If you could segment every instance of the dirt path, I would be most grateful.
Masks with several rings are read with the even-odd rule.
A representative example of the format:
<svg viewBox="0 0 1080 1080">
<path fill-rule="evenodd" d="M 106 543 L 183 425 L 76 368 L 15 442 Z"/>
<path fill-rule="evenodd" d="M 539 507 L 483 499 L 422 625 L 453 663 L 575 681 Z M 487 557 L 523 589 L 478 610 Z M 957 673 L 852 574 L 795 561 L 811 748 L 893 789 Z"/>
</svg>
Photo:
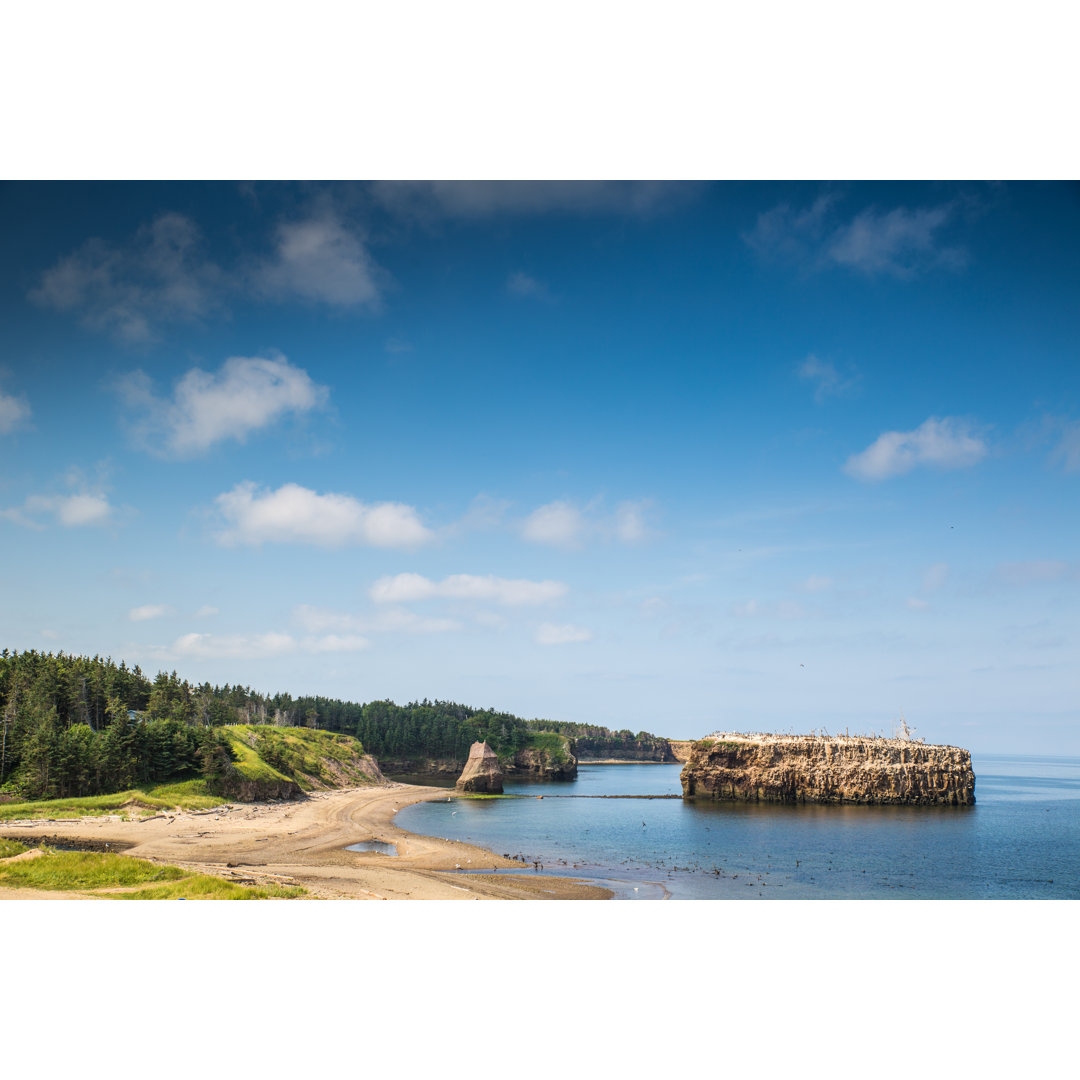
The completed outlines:
<svg viewBox="0 0 1080 1080">
<path fill-rule="evenodd" d="M 375 899 L 604 899 L 611 891 L 566 879 L 524 873 L 489 878 L 444 872 L 457 869 L 521 868 L 521 864 L 468 844 L 408 833 L 394 826 L 395 812 L 415 802 L 448 797 L 445 789 L 393 783 L 382 785 L 315 793 L 301 801 L 278 803 L 231 804 L 213 812 L 181 812 L 130 823 L 108 816 L 75 821 L 0 822 L 0 835 L 22 840 L 48 838 L 56 842 L 87 842 L 151 860 L 202 870 L 244 882 L 300 884 L 316 897 Z M 397 845 L 398 856 L 344 850 L 349 844 L 375 840 Z"/>
</svg>

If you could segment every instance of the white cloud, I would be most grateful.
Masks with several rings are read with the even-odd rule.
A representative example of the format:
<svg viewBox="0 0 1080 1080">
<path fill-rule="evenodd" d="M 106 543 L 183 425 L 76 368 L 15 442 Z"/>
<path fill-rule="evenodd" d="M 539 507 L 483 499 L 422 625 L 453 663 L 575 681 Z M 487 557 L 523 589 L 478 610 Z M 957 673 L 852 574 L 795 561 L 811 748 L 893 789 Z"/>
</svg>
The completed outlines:
<svg viewBox="0 0 1080 1080">
<path fill-rule="evenodd" d="M 648 501 L 643 500 L 635 502 L 622 502 L 616 508 L 613 520 L 613 529 L 615 537 L 623 543 L 636 543 L 644 539 L 647 531 L 645 521 L 645 510 L 651 505 Z"/>
<path fill-rule="evenodd" d="M 813 248 L 819 244 L 825 232 L 827 218 L 832 206 L 837 200 L 837 195 L 827 194 L 818 197 L 810 207 L 802 210 L 795 210 L 785 202 L 759 215 L 755 227 L 751 232 L 743 234 L 742 239 L 763 259 L 779 258 L 790 261 L 804 261 L 810 258 Z"/>
<path fill-rule="evenodd" d="M 847 473 L 861 480 L 874 481 L 906 473 L 917 466 L 926 465 L 944 469 L 969 467 L 983 459 L 988 451 L 987 443 L 962 420 L 948 417 L 941 419 L 931 417 L 915 430 L 907 432 L 886 431 L 867 449 L 850 457 L 844 467 Z"/>
<path fill-rule="evenodd" d="M 1059 560 L 1031 560 L 1001 564 L 997 567 L 996 574 L 999 579 L 1008 584 L 1017 585 L 1039 584 L 1080 578 L 1080 564 L 1073 564 Z"/>
<path fill-rule="evenodd" d="M 167 605 L 155 604 L 148 604 L 133 608 L 129 611 L 128 616 L 129 620 L 136 622 L 149 620 L 165 616 L 170 613 L 171 609 Z"/>
<path fill-rule="evenodd" d="M 637 181 L 380 181 L 371 186 L 377 202 L 398 215 L 430 219 L 437 217 L 482 218 L 500 215 L 565 214 L 612 214 L 637 216 L 648 215 L 697 196 L 704 186 L 693 182 Z"/>
<path fill-rule="evenodd" d="M 329 389 L 314 382 L 305 370 L 291 365 L 286 358 L 230 357 L 215 374 L 193 367 L 178 380 L 171 398 L 157 398 L 147 377 L 140 371 L 132 372 L 118 387 L 127 403 L 140 413 L 133 426 L 140 443 L 157 452 L 184 458 L 201 453 L 216 443 L 230 439 L 243 443 L 250 433 L 266 428 L 287 414 L 302 414 L 327 404 Z"/>
<path fill-rule="evenodd" d="M 740 618 L 768 617 L 788 620 L 803 618 L 806 613 L 800 604 L 789 601 L 782 601 L 774 606 L 761 603 L 756 599 L 751 599 L 743 603 L 737 603 L 731 606 L 731 614 Z"/>
<path fill-rule="evenodd" d="M 362 616 L 304 605 L 298 605 L 293 612 L 294 621 L 310 632 L 330 630 L 346 632 L 431 634 L 459 630 L 463 625 L 455 619 L 425 617 L 401 608 L 382 609 L 370 616 Z"/>
<path fill-rule="evenodd" d="M 554 624 L 546 622 L 538 625 L 535 636 L 535 642 L 545 646 L 590 641 L 593 636 L 592 632 L 586 628 L 570 624 Z"/>
<path fill-rule="evenodd" d="M 542 282 L 523 272 L 519 271 L 510 275 L 506 283 L 506 290 L 513 295 L 521 297 L 532 297 L 540 299 L 546 299 L 550 298 L 548 287 Z"/>
<path fill-rule="evenodd" d="M 798 374 L 802 379 L 814 383 L 814 399 L 819 403 L 831 396 L 839 397 L 848 393 L 857 384 L 857 376 L 842 376 L 831 361 L 824 361 L 810 353 L 798 368 Z"/>
<path fill-rule="evenodd" d="M 1064 471 L 1070 473 L 1080 471 L 1080 422 L 1074 421 L 1063 425 L 1063 431 L 1060 441 L 1055 449 L 1051 452 L 1050 460 L 1061 465 Z"/>
<path fill-rule="evenodd" d="M 259 634 L 218 635 L 194 633 L 185 634 L 178 638 L 166 653 L 170 655 L 208 659 L 226 658 L 235 659 L 255 659 L 268 658 L 297 653 L 315 654 L 358 651 L 368 647 L 369 642 L 361 636 L 331 634 L 297 639 L 290 635 L 278 632 L 268 632 Z"/>
<path fill-rule="evenodd" d="M 414 573 L 404 573 L 391 577 L 380 578 L 371 587 L 370 596 L 377 603 L 403 603 L 434 598 L 491 601 L 508 606 L 522 606 L 549 603 L 564 596 L 569 589 L 564 583 L 551 580 L 535 581 L 463 574 L 451 575 L 438 582 Z"/>
<path fill-rule="evenodd" d="M 98 526 L 110 524 L 114 521 L 114 510 L 105 495 L 85 493 L 61 496 L 30 495 L 20 507 L 0 510 L 0 517 L 30 528 L 43 528 L 42 518 L 51 517 L 55 523 L 65 527 Z"/>
<path fill-rule="evenodd" d="M 522 537 L 532 542 L 569 549 L 579 547 L 586 541 L 592 539 L 616 540 L 622 543 L 635 543 L 647 538 L 646 513 L 652 504 L 650 500 L 625 501 L 618 504 L 612 513 L 606 514 L 599 509 L 600 500 L 593 500 L 582 508 L 566 500 L 556 500 L 538 508 L 526 517 L 521 527 Z"/>
<path fill-rule="evenodd" d="M 0 389 L 0 434 L 5 434 L 16 430 L 27 422 L 31 414 L 30 406 L 24 397 L 6 394 Z"/>
<path fill-rule="evenodd" d="M 936 592 L 945 584 L 949 573 L 949 567 L 947 563 L 939 562 L 931 566 L 924 572 L 922 588 L 924 593 Z"/>
<path fill-rule="evenodd" d="M 809 208 L 798 210 L 785 203 L 759 215 L 754 229 L 742 238 L 760 257 L 796 263 L 810 269 L 841 266 L 868 276 L 887 275 L 902 279 L 939 267 L 959 270 L 966 262 L 966 252 L 962 247 L 945 245 L 941 235 L 955 218 L 955 204 L 916 208 L 898 207 L 883 211 L 875 207 L 865 208 L 848 221 L 838 222 L 834 213 L 838 198 L 831 194 L 819 197 Z"/>
<path fill-rule="evenodd" d="M 291 482 L 275 490 L 260 491 L 253 482 L 243 482 L 216 498 L 215 502 L 228 527 L 218 535 L 218 541 L 225 545 L 275 543 L 307 543 L 325 547 L 359 544 L 389 548 L 412 548 L 432 540 L 433 534 L 423 525 L 414 507 L 396 503 L 365 504 L 349 495 L 331 493 L 321 494 Z"/>
<path fill-rule="evenodd" d="M 320 215 L 303 220 L 281 224 L 278 228 L 274 258 L 254 269 L 253 278 L 258 288 L 273 297 L 295 297 L 340 308 L 363 307 L 375 310 L 379 305 L 378 269 L 365 247 L 360 236 L 346 228 L 333 212 L 325 209 Z"/>
<path fill-rule="evenodd" d="M 941 246 L 938 234 L 954 214 L 950 205 L 911 210 L 901 207 L 882 213 L 871 207 L 862 211 L 849 223 L 837 229 L 829 243 L 826 256 L 837 264 L 851 268 L 869 276 L 888 275 L 900 278 L 908 278 L 923 270 L 938 266 L 961 268 L 967 260 L 962 248 Z"/>
<path fill-rule="evenodd" d="M 566 501 L 556 501 L 540 507 L 534 511 L 526 518 L 522 528 L 522 535 L 528 540 L 538 543 L 564 547 L 571 547 L 579 545 L 584 529 L 584 523 L 581 511 Z"/>
<path fill-rule="evenodd" d="M 212 313 L 224 311 L 231 296 L 248 294 L 271 299 L 297 299 L 343 308 L 378 308 L 382 273 L 366 249 L 362 236 L 345 225 L 326 198 L 306 217 L 277 225 L 271 255 L 242 259 L 226 271 L 209 257 L 198 224 L 180 213 L 165 213 L 140 228 L 128 242 L 115 247 L 93 238 L 51 266 L 29 297 L 46 308 L 73 313 L 89 329 L 108 332 L 131 344 L 157 340 L 164 325 L 202 320 Z"/>
<path fill-rule="evenodd" d="M 91 239 L 45 272 L 38 287 L 30 293 L 31 299 L 45 307 L 74 313 L 87 328 L 109 332 L 131 344 L 155 339 L 159 323 L 199 321 L 220 305 L 220 293 L 226 282 L 221 271 L 205 254 L 201 232 L 196 224 L 179 213 L 165 213 L 138 230 L 128 245 L 114 249 L 98 239 Z"/>
</svg>

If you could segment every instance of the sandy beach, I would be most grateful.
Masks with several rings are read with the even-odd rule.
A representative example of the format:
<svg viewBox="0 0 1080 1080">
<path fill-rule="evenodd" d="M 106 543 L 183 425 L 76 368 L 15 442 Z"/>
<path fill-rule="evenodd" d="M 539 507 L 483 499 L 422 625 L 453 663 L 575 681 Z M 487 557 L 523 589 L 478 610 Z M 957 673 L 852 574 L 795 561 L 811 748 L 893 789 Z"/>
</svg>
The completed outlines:
<svg viewBox="0 0 1080 1080">
<path fill-rule="evenodd" d="M 390 783 L 384 785 L 318 792 L 295 802 L 233 803 L 211 811 L 166 813 L 138 821 L 125 821 L 116 816 L 0 823 L 0 835 L 16 839 L 76 843 L 203 871 L 246 883 L 302 885 L 312 897 L 328 899 L 415 899 L 454 900 L 493 899 L 608 899 L 613 894 L 607 889 L 566 878 L 549 876 L 473 845 L 409 833 L 394 826 L 395 812 L 411 803 L 448 797 L 447 789 Z M 349 844 L 375 840 L 396 845 L 398 856 L 345 850 Z M 519 873 L 493 876 L 445 871 L 486 871 L 516 869 Z M 11 899 L 28 896 L 20 890 L 0 888 L 0 898 Z"/>
</svg>

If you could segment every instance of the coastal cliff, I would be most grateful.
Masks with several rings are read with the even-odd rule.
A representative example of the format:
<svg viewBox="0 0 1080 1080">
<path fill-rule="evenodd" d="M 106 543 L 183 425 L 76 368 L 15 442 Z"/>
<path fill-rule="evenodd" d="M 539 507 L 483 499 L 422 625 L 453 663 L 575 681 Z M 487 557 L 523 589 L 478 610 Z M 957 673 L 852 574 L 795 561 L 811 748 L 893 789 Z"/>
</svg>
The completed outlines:
<svg viewBox="0 0 1080 1080">
<path fill-rule="evenodd" d="M 730 801 L 801 802 L 922 805 L 969 805 L 975 803 L 975 779 L 968 751 L 950 746 L 928 745 L 908 739 L 867 738 L 855 736 L 803 736 L 726 734 L 707 737 L 692 744 L 690 756 L 681 773 L 683 797 Z"/>
<path fill-rule="evenodd" d="M 497 750 L 500 769 L 505 776 L 518 776 L 549 780 L 568 780 L 576 778 L 578 761 L 574 751 L 574 741 L 567 736 L 546 732 L 535 732 L 528 735 L 528 745 L 513 751 Z M 460 774 L 466 763 L 463 759 L 451 757 L 387 757 L 380 759 L 380 765 L 385 773 L 415 777 L 443 777 Z"/>
<path fill-rule="evenodd" d="M 472 744 L 468 759 L 462 772 L 456 783 L 457 790 L 464 792 L 491 793 L 503 793 L 503 775 L 496 752 L 485 741 Z"/>
</svg>

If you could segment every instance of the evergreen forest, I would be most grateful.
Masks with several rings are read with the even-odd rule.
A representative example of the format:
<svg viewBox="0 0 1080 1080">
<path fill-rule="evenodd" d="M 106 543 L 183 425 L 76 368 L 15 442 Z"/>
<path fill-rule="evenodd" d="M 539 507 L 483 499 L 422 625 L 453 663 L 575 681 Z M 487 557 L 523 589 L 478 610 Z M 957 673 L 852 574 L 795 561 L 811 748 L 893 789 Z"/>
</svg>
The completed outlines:
<svg viewBox="0 0 1080 1080">
<path fill-rule="evenodd" d="M 171 778 L 202 777 L 212 781 L 220 777 L 231 761 L 229 743 L 221 729 L 230 724 L 261 724 L 313 728 L 358 737 L 367 752 L 382 760 L 452 759 L 464 763 L 472 742 L 486 740 L 503 759 L 528 745 L 536 732 L 556 732 L 578 740 L 581 753 L 616 756 L 622 748 L 667 743 L 647 733 L 611 732 L 607 728 L 517 717 L 509 713 L 426 699 L 401 706 L 383 699 L 364 704 L 323 697 L 260 693 L 246 686 L 194 684 L 172 672 L 158 672 L 153 678 L 122 660 L 5 649 L 0 655 L 0 795 L 22 799 L 44 799 L 106 794 Z"/>
</svg>

